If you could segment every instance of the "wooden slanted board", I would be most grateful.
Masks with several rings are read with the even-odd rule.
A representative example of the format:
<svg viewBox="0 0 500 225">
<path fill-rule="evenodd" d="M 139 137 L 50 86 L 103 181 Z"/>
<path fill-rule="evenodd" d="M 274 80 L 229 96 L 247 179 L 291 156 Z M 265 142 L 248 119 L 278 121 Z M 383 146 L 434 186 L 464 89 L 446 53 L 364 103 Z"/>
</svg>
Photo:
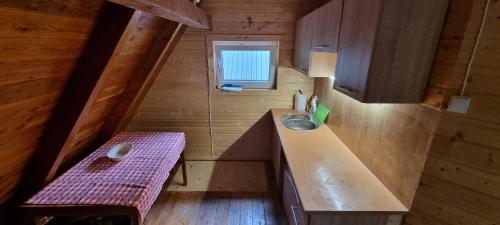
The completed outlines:
<svg viewBox="0 0 500 225">
<path fill-rule="evenodd" d="M 106 2 L 103 7 L 98 17 L 93 31 L 67 84 L 64 92 L 42 136 L 39 144 L 35 152 L 28 172 L 22 188 L 26 188 L 23 194 L 31 194 L 48 182 L 52 180 L 62 160 L 64 151 L 68 149 L 91 106 L 98 94 L 106 78 L 102 76 L 104 70 L 109 60 L 118 46 L 125 41 L 128 35 L 126 35 L 139 19 L 140 12 L 134 14 L 135 10 L 110 2 Z"/>
<path fill-rule="evenodd" d="M 168 20 L 175 21 L 186 25 L 190 27 L 207 30 L 211 28 L 211 22 L 210 18 L 203 10 L 198 7 L 192 2 L 188 0 L 109 0 L 109 1 L 142 11 L 156 16 L 164 18 Z"/>
<path fill-rule="evenodd" d="M 185 25 L 171 21 L 165 20 L 159 33 L 155 37 L 143 59 L 132 76 L 126 88 L 117 101 L 103 127 L 99 136 L 101 143 L 109 139 L 118 132 L 126 128 L 140 104 L 158 76 L 162 68 L 187 27 Z"/>
</svg>

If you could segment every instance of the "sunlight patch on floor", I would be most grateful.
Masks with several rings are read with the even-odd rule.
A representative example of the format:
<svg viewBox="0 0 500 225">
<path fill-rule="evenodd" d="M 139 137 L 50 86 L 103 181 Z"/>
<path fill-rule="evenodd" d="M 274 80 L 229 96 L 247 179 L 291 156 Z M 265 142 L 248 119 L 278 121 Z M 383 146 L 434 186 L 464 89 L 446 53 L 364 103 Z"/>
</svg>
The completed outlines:
<svg viewBox="0 0 500 225">
<path fill-rule="evenodd" d="M 261 192 L 268 191 L 268 173 L 266 173 L 266 162 L 262 161 L 187 161 L 188 184 L 186 187 L 181 185 L 182 183 L 182 174 L 181 170 L 178 170 L 173 180 L 167 189 L 169 191 L 217 191 L 240 192 Z"/>
</svg>

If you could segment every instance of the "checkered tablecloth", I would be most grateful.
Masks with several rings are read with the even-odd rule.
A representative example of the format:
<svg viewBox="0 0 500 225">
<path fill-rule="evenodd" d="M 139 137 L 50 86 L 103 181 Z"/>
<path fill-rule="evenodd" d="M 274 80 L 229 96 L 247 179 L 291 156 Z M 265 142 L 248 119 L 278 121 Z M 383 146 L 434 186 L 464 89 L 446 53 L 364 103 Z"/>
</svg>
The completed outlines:
<svg viewBox="0 0 500 225">
<path fill-rule="evenodd" d="M 114 205 L 131 206 L 137 209 L 142 221 L 161 190 L 163 184 L 166 180 L 170 171 L 178 160 L 185 145 L 185 138 L 183 133 L 160 132 L 122 132 L 116 136 L 72 168 L 60 176 L 27 201 L 26 204 L 57 205 Z M 125 160 L 118 162 L 112 161 L 106 157 L 108 150 L 113 146 L 120 143 L 131 143 L 133 147 L 130 154 Z"/>
</svg>

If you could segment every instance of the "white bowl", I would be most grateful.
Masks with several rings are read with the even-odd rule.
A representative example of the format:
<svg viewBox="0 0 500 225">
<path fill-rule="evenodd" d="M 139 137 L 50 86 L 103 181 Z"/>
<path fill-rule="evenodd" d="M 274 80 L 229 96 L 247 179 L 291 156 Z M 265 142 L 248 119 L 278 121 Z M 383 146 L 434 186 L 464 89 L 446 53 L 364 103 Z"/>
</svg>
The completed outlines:
<svg viewBox="0 0 500 225">
<path fill-rule="evenodd" d="M 107 153 L 107 157 L 112 160 L 116 161 L 120 161 L 128 157 L 128 156 L 131 152 L 132 148 L 132 144 L 128 143 L 121 143 L 113 146 Z"/>
</svg>

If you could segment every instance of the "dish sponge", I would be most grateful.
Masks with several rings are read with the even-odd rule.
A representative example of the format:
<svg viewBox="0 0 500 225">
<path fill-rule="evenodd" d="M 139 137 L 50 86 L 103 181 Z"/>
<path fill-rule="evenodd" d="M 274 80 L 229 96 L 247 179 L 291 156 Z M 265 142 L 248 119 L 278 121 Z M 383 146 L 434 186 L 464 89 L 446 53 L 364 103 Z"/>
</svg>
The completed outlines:
<svg viewBox="0 0 500 225">
<path fill-rule="evenodd" d="M 323 124 L 328 115 L 330 111 L 325 105 L 320 103 L 317 108 L 317 109 L 314 114 L 313 117 L 320 125 Z"/>
</svg>

